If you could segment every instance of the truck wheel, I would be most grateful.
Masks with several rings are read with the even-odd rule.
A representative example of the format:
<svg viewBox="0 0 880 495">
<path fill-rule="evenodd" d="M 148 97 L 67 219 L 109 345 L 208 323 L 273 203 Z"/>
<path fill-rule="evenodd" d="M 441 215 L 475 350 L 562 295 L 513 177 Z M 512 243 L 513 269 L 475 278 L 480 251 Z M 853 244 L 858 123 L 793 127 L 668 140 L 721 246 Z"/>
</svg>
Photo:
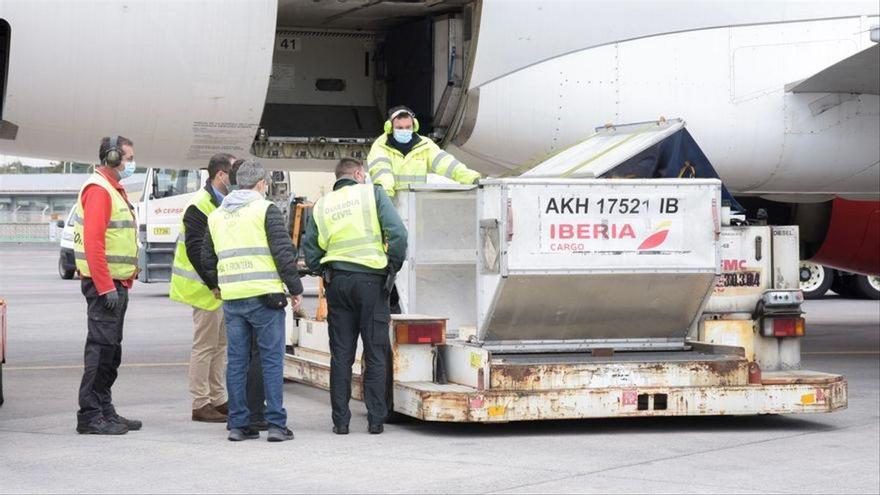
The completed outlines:
<svg viewBox="0 0 880 495">
<path fill-rule="evenodd" d="M 804 295 L 805 299 L 816 299 L 822 297 L 831 288 L 835 278 L 833 270 L 818 264 L 806 261 L 801 261 L 799 271 L 800 287 Z"/>
<path fill-rule="evenodd" d="M 60 255 L 58 262 L 58 269 L 60 277 L 65 280 L 69 280 L 73 278 L 76 270 L 70 269 L 71 270 L 65 269 L 63 259 Z"/>
<path fill-rule="evenodd" d="M 880 276 L 853 275 L 850 282 L 850 286 L 853 292 L 858 297 L 873 300 L 880 300 Z"/>
</svg>

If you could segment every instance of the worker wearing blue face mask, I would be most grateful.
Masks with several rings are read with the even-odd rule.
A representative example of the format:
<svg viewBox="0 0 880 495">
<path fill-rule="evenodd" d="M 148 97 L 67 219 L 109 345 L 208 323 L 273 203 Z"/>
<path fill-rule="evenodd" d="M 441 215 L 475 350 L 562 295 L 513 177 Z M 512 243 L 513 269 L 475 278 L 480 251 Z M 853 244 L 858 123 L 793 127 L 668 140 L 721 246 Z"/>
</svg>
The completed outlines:
<svg viewBox="0 0 880 495">
<path fill-rule="evenodd" d="M 428 173 L 438 174 L 462 184 L 473 184 L 481 177 L 478 172 L 471 170 L 449 153 L 439 148 L 433 141 L 418 134 L 419 126 L 418 120 L 412 110 L 403 106 L 391 108 L 384 126 L 384 133 L 375 140 L 367 157 L 368 171 L 373 183 L 382 185 L 389 196 L 394 197 L 396 190 L 405 189 L 408 185 L 425 183 Z"/>
<path fill-rule="evenodd" d="M 227 153 L 218 153 L 211 157 L 208 167 L 208 178 L 204 187 L 193 196 L 182 216 L 173 265 L 170 289 L 170 299 L 189 305 L 193 308 L 194 335 L 189 372 L 189 386 L 192 398 L 192 421 L 224 423 L 227 419 L 228 408 L 225 381 L 227 337 L 219 290 L 212 291 L 204 282 L 205 272 L 201 259 L 201 249 L 207 229 L 207 216 L 219 207 L 230 190 L 232 168 L 235 157 Z"/>
</svg>

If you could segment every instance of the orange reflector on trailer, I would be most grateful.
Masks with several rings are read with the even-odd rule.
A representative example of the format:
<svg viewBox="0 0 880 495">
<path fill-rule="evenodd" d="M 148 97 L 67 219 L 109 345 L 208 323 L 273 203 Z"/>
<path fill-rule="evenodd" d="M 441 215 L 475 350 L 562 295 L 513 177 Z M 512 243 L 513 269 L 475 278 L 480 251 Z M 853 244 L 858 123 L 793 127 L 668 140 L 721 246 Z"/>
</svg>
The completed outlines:
<svg viewBox="0 0 880 495">
<path fill-rule="evenodd" d="M 778 317 L 776 318 L 766 318 L 764 324 L 764 336 L 769 337 L 799 337 L 805 335 L 805 320 L 801 317 Z"/>
<path fill-rule="evenodd" d="M 446 319 L 418 320 L 405 320 L 402 319 L 393 321 L 395 340 L 397 344 L 440 344 L 445 343 L 446 323 Z"/>
</svg>

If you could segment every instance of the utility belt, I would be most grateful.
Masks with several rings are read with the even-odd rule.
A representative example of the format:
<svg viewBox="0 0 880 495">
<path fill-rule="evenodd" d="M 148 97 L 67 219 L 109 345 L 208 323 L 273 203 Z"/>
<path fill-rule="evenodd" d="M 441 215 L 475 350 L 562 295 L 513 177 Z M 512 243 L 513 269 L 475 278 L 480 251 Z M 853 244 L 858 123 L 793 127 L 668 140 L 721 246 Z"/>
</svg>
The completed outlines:
<svg viewBox="0 0 880 495">
<path fill-rule="evenodd" d="M 394 286 L 396 275 L 390 267 L 386 267 L 386 273 L 382 274 L 359 272 L 335 269 L 329 266 L 324 266 L 321 275 L 325 286 L 329 286 L 336 277 L 347 277 L 356 276 L 359 278 L 372 279 L 378 281 L 383 282 L 383 290 L 389 295 Z"/>
</svg>

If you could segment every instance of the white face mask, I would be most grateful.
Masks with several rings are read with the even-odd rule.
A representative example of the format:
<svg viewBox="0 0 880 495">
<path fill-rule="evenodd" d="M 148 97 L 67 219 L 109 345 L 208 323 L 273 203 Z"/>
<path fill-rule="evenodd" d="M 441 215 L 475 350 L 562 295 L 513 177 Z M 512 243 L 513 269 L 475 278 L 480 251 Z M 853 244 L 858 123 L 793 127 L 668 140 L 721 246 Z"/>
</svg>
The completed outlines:
<svg viewBox="0 0 880 495">
<path fill-rule="evenodd" d="M 136 168 L 136 164 L 134 160 L 126 162 L 124 168 L 118 172 L 120 176 L 120 179 L 124 179 L 132 176 Z"/>
<path fill-rule="evenodd" d="M 408 143 L 412 140 L 413 131 L 410 129 L 393 129 L 393 133 L 394 139 L 398 142 L 403 144 Z"/>
<path fill-rule="evenodd" d="M 221 183 L 225 189 L 227 194 L 233 190 L 233 187 L 231 183 L 228 179 L 226 180 L 221 181 Z"/>
</svg>

